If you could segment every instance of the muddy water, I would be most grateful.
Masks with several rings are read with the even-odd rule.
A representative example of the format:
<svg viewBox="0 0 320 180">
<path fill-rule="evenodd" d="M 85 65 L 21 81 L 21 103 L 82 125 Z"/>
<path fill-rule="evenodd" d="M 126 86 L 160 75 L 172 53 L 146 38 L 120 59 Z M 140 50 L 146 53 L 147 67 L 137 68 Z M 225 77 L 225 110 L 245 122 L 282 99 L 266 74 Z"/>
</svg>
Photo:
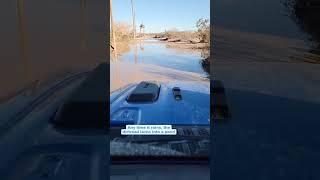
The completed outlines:
<svg viewBox="0 0 320 180">
<path fill-rule="evenodd" d="M 207 81 L 207 75 L 201 65 L 201 51 L 188 49 L 176 48 L 168 48 L 166 42 L 162 42 L 155 39 L 145 39 L 143 40 L 137 40 L 129 44 L 129 51 L 123 52 L 121 51 L 117 61 L 113 60 L 110 65 L 111 72 L 110 76 L 111 82 L 111 91 L 130 83 L 139 82 L 145 80 L 154 80 L 163 82 L 170 81 Z"/>
<path fill-rule="evenodd" d="M 61 0 L 45 0 L 47 1 L 35 0 L 30 1 L 22 0 L 2 0 L 0 3 L 0 20 L 1 24 L 0 33 L 0 60 L 0 103 L 5 102 L 26 87 L 36 84 L 45 84 L 72 73 L 91 69 L 101 62 L 105 61 L 105 49 L 103 40 L 105 29 L 105 3 L 96 0 L 92 1 L 80 0 L 67 1 Z"/>
</svg>

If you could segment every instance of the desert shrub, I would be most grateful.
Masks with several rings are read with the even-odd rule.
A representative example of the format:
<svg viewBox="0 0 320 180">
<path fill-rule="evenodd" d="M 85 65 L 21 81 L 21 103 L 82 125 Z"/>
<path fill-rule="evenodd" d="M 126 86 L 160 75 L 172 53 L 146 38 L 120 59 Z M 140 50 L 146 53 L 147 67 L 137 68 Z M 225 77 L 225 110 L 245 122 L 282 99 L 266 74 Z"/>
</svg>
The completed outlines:
<svg viewBox="0 0 320 180">
<path fill-rule="evenodd" d="M 167 37 L 171 39 L 176 39 L 187 40 L 192 39 L 197 37 L 196 33 L 192 31 L 179 31 L 175 29 L 171 29 L 167 31 L 166 31 L 159 36 L 162 37 Z"/>
<path fill-rule="evenodd" d="M 132 26 L 129 24 L 125 22 L 117 22 L 115 23 L 114 24 L 114 28 L 117 42 L 120 41 L 127 41 L 131 39 L 132 37 Z M 112 37 L 113 39 L 112 34 L 112 32 L 110 35 L 111 39 Z"/>
<path fill-rule="evenodd" d="M 205 19 L 201 18 L 196 22 L 196 26 L 198 29 L 197 34 L 199 39 L 203 42 L 209 43 L 210 41 L 210 24 L 209 19 Z"/>
</svg>

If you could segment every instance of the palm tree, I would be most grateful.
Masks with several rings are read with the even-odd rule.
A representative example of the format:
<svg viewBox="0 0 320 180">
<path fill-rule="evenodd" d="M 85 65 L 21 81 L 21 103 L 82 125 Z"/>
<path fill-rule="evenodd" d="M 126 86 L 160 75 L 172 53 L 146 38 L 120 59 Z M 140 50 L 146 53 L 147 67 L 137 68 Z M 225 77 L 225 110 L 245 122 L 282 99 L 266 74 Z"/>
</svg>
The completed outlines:
<svg viewBox="0 0 320 180">
<path fill-rule="evenodd" d="M 145 26 L 144 26 L 143 22 L 139 27 L 140 27 L 140 35 L 143 35 Z"/>
</svg>

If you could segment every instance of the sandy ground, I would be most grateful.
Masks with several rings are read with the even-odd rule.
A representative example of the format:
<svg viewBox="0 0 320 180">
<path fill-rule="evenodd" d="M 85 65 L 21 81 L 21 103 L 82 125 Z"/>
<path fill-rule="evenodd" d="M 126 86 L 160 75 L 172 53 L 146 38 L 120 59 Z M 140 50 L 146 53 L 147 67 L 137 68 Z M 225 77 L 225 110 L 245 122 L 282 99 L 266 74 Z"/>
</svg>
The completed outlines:
<svg viewBox="0 0 320 180">
<path fill-rule="evenodd" d="M 170 48 L 176 48 L 191 49 L 208 49 L 210 48 L 208 43 L 194 43 L 196 44 L 185 42 L 166 42 L 166 46 Z"/>
</svg>

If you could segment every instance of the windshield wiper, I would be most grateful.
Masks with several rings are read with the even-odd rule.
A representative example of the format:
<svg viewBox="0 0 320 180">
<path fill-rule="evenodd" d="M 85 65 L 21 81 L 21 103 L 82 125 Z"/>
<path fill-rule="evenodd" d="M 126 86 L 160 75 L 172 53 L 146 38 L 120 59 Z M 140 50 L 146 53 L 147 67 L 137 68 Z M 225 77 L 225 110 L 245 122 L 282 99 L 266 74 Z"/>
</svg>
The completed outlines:
<svg viewBox="0 0 320 180">
<path fill-rule="evenodd" d="M 178 142 L 188 142 L 201 141 L 205 141 L 205 140 L 209 141 L 210 136 L 187 136 L 183 135 L 171 136 L 163 136 L 165 135 L 157 136 L 137 136 L 137 135 L 135 136 L 117 137 L 112 140 L 117 141 L 125 142 L 144 143 L 148 143 L 152 142 L 156 143 L 165 142 L 169 143 Z"/>
</svg>

